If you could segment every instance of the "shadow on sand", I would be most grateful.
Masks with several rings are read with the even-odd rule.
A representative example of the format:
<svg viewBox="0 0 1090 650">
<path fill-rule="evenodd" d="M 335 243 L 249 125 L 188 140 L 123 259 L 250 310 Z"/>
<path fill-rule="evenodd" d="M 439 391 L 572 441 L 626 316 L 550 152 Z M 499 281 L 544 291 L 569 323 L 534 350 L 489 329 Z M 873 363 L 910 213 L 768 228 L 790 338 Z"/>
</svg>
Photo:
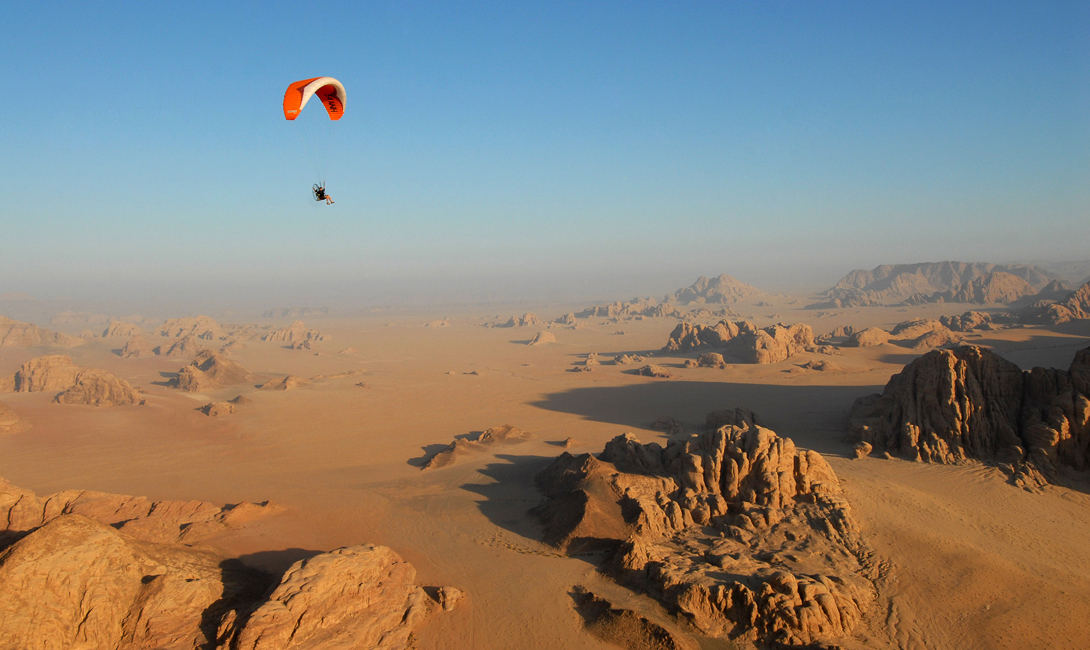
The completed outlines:
<svg viewBox="0 0 1090 650">
<path fill-rule="evenodd" d="M 623 386 L 577 388 L 547 395 L 533 405 L 547 410 L 575 414 L 589 420 L 647 430 L 660 417 L 672 417 L 683 423 L 686 431 L 702 430 L 707 412 L 739 407 L 755 411 L 765 425 L 783 436 L 792 438 L 798 445 L 826 454 L 847 454 L 851 447 L 843 442 L 849 411 L 854 401 L 861 396 L 882 391 L 883 386 L 796 386 L 720 383 L 668 380 Z M 650 443 L 652 434 L 641 434 Z"/>
</svg>

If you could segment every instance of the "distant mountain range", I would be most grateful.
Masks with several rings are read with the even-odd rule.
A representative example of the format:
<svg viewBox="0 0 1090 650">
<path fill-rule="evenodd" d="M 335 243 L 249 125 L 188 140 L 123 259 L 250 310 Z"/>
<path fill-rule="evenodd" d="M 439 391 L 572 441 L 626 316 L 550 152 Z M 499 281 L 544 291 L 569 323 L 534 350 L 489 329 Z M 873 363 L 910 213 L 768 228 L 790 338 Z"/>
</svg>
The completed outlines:
<svg viewBox="0 0 1090 650">
<path fill-rule="evenodd" d="M 878 305 L 915 304 L 934 302 L 1008 303 L 1040 291 L 1051 284 L 1051 289 L 1055 289 L 1058 281 L 1062 287 L 1062 278 L 1057 274 L 1033 265 L 976 263 L 945 261 L 929 263 L 883 265 L 870 270 L 853 270 L 823 294 L 825 300 L 809 305 L 811 309 L 836 308 Z"/>
</svg>

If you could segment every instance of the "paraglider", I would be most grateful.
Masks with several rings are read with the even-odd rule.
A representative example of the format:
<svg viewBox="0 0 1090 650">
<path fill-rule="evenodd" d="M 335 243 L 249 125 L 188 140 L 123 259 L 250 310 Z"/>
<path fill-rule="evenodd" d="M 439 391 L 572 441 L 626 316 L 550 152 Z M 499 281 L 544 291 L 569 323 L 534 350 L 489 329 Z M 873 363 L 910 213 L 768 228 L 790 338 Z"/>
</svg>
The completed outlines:
<svg viewBox="0 0 1090 650">
<path fill-rule="evenodd" d="M 307 129 L 322 132 L 303 136 L 307 148 L 311 150 L 311 156 L 315 163 L 320 177 L 320 182 L 313 185 L 312 194 L 316 201 L 325 201 L 327 205 L 334 202 L 325 190 L 325 150 L 328 146 L 330 123 L 339 120 L 343 116 L 346 103 L 346 92 L 344 86 L 338 80 L 331 77 L 318 77 L 294 82 L 288 86 L 284 96 L 283 107 L 285 119 L 289 121 L 295 121 L 313 97 L 317 97 L 328 115 L 329 121 L 322 119 L 320 115 L 309 115 L 300 120 Z M 325 122 L 324 126 L 316 122 Z"/>
<path fill-rule="evenodd" d="M 325 191 L 324 184 L 315 184 L 312 189 L 316 201 L 320 201 L 325 200 L 327 204 L 333 204 L 334 202 L 330 196 Z"/>
</svg>

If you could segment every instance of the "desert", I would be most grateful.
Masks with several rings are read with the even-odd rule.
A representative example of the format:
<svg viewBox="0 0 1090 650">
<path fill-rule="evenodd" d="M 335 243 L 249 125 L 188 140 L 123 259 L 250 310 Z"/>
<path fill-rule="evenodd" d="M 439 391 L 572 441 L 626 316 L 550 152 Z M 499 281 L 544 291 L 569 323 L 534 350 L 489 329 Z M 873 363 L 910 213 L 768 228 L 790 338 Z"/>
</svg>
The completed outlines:
<svg viewBox="0 0 1090 650">
<path fill-rule="evenodd" d="M 5 618 L 3 639 L 21 647 L 52 647 L 91 637 L 112 648 L 195 642 L 202 647 L 723 647 L 1082 647 L 1090 631 L 1078 609 L 1090 601 L 1087 554 L 1090 319 L 1041 321 L 1041 306 L 1019 313 L 1006 304 L 934 303 L 821 312 L 799 298 L 759 294 L 731 302 L 733 311 L 759 311 L 756 301 L 777 300 L 778 320 L 731 321 L 703 312 L 704 298 L 672 303 L 665 317 L 554 306 L 533 327 L 574 312 L 583 326 L 554 325 L 551 345 L 534 345 L 479 311 L 443 309 L 448 325 L 437 330 L 427 309 L 377 317 L 322 313 L 306 323 L 257 315 L 251 324 L 224 325 L 211 316 L 172 318 L 141 335 L 150 346 L 192 335 L 205 346 L 184 356 L 127 355 L 116 337 L 94 337 L 75 348 L 57 334 L 6 347 L 0 366 L 8 391 L 0 395 L 7 531 L 0 563 L 4 607 L 34 607 L 34 593 L 48 593 L 58 619 Z M 51 575 L 96 557 L 120 568 L 61 587 Z M 397 576 L 359 585 L 385 595 L 350 597 L 338 585 L 347 571 Z M 132 575 L 158 575 L 155 593 L 191 609 L 163 610 Z M 96 609 L 95 627 L 74 628 L 80 608 L 100 597 L 117 610 Z M 323 624 L 293 634 L 280 620 L 319 611 Z M 215 600 L 181 580 L 187 571 L 235 599 Z M 1053 302 L 1076 314 L 1084 286 Z M 305 355 L 287 345 L 297 332 L 315 345 Z M 245 332 L 246 346 L 223 355 L 234 332 Z"/>
<path fill-rule="evenodd" d="M 0 133 L 0 650 L 1082 650 L 1090 647 L 1090 248 L 1090 15 L 1084 2 L 682 3 L 422 3 L 15 3 L 5 6 L 0 75 L 11 94 Z"/>
</svg>

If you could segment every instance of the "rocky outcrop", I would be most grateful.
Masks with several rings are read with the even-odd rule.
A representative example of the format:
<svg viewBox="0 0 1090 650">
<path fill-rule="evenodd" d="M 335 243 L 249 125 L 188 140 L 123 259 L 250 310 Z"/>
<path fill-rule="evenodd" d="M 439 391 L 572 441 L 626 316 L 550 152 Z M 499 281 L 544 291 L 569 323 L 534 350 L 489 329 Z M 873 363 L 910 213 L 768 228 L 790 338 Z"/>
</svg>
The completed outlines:
<svg viewBox="0 0 1090 650">
<path fill-rule="evenodd" d="M 997 271 L 945 291 L 928 294 L 920 293 L 909 297 L 901 304 L 908 306 L 940 302 L 988 304 L 999 303 L 1007 304 L 1035 294 L 1035 289 L 1026 281 L 1009 273 Z"/>
<path fill-rule="evenodd" d="M 292 565 L 267 599 L 248 612 L 225 623 L 225 637 L 233 650 L 298 650 L 313 648 L 328 648 L 398 650 L 409 646 L 412 631 L 428 614 L 428 599 L 422 588 L 415 584 L 416 569 L 387 547 L 367 545 L 346 547 L 299 561 Z"/>
<path fill-rule="evenodd" d="M 648 364 L 632 372 L 637 375 L 658 378 L 670 378 L 674 376 L 665 368 L 661 366 L 653 364 Z"/>
<path fill-rule="evenodd" d="M 239 566 L 220 567 L 226 558 L 213 553 L 182 547 L 142 543 L 92 519 L 76 514 L 63 514 L 0 553 L 0 580 L 5 595 L 0 600 L 0 643 L 1 647 L 31 650 L 53 648 L 190 648 L 207 647 L 215 642 L 215 630 L 206 624 L 206 616 L 216 619 L 246 596 L 257 598 L 267 582 L 267 577 Z"/>
<path fill-rule="evenodd" d="M 733 322 L 724 320 L 712 326 L 684 322 L 675 327 L 664 350 L 674 352 L 682 352 L 707 348 L 723 350 L 723 354 L 734 357 L 745 363 L 775 363 L 785 360 L 795 354 L 813 349 L 815 345 L 812 328 L 808 325 L 800 323 L 788 326 L 779 324 L 759 329 L 748 321 Z"/>
<path fill-rule="evenodd" d="M 29 392 L 64 391 L 74 385 L 76 376 L 80 373 L 80 368 L 73 363 L 70 357 L 63 355 L 50 355 L 32 359 L 21 366 L 20 370 L 15 373 L 13 381 L 14 392 Z"/>
<path fill-rule="evenodd" d="M 474 433 L 458 437 L 444 449 L 427 459 L 421 469 L 435 469 L 448 466 L 457 462 L 466 455 L 483 451 L 486 445 L 518 443 L 532 438 L 531 434 L 509 424 L 498 427 L 493 427 L 479 433 Z"/>
<path fill-rule="evenodd" d="M 157 335 L 176 339 L 192 335 L 202 340 L 217 340 L 224 336 L 223 330 L 215 320 L 205 315 L 201 315 L 194 317 L 190 317 L 170 319 L 163 323 L 156 331 Z"/>
<path fill-rule="evenodd" d="M 253 379 L 251 373 L 238 364 L 215 351 L 206 349 L 198 353 L 191 365 L 181 368 L 177 377 L 168 381 L 168 386 L 190 392 L 199 392 L 205 390 L 212 390 L 220 387 L 244 383 Z"/>
<path fill-rule="evenodd" d="M 1032 323 L 1044 323 L 1056 325 L 1076 320 L 1090 319 L 1090 283 L 1086 283 L 1076 290 L 1070 293 L 1064 300 L 1054 303 L 1047 302 L 1037 303 L 1018 312 L 1018 316 L 1023 322 Z"/>
<path fill-rule="evenodd" d="M 940 323 L 950 330 L 956 332 L 961 332 L 986 331 L 996 329 L 996 325 L 990 314 L 984 312 L 974 311 L 967 311 L 960 315 L 948 316 L 940 317 Z"/>
<path fill-rule="evenodd" d="M 26 348 L 40 346 L 51 346 L 72 347 L 84 344 L 84 339 L 69 336 L 56 332 L 50 331 L 32 324 L 16 321 L 0 315 L 0 347 L 15 347 Z"/>
<path fill-rule="evenodd" d="M 774 645 L 801 646 L 831 643 L 850 634 L 876 597 L 871 555 L 861 537 L 834 472 L 817 452 L 797 450 L 792 442 L 750 421 L 738 410 L 736 423 L 661 445 L 639 443 L 630 432 L 609 442 L 599 456 L 563 454 L 535 479 L 547 502 L 531 511 L 543 524 L 545 541 L 572 554 L 597 549 L 615 549 L 607 570 L 622 583 L 649 594 L 705 635 Z"/>
<path fill-rule="evenodd" d="M 155 353 L 155 347 L 143 336 L 139 335 L 135 335 L 128 340 L 118 354 L 123 358 L 136 358 L 153 356 Z"/>
<path fill-rule="evenodd" d="M 763 291 L 742 282 L 726 274 L 721 275 L 710 279 L 705 276 L 701 276 L 689 287 L 676 291 L 668 297 L 681 304 L 695 303 L 699 304 L 714 303 L 727 304 L 757 296 L 765 295 Z"/>
<path fill-rule="evenodd" d="M 183 337 L 169 344 L 165 344 L 158 347 L 156 353 L 162 356 L 170 358 L 186 357 L 195 355 L 205 348 L 200 339 L 196 335 L 190 334 Z"/>
<path fill-rule="evenodd" d="M 260 385 L 258 389 L 267 390 L 279 390 L 283 391 L 290 390 L 309 385 L 309 380 L 292 375 L 287 375 L 289 376 L 274 378 Z"/>
<path fill-rule="evenodd" d="M 1084 472 L 1090 461 L 1090 348 L 1078 352 L 1068 371 L 1039 368 L 1026 372 L 988 349 L 965 345 L 953 350 L 937 350 L 922 356 L 889 380 L 884 392 L 858 399 L 852 410 L 849 442 L 867 442 L 876 449 L 914 460 L 950 464 L 976 459 L 997 463 L 1010 473 L 1015 483 L 1032 488 L 1044 480 L 1061 480 L 1066 467 Z"/>
<path fill-rule="evenodd" d="M 134 324 L 118 321 L 110 321 L 105 329 L 102 333 L 102 337 L 115 337 L 124 338 L 131 337 L 142 334 L 143 330 Z"/>
<path fill-rule="evenodd" d="M 619 301 L 591 306 L 575 314 L 576 318 L 590 318 L 594 317 L 616 319 L 672 317 L 680 317 L 683 312 L 675 305 L 667 303 L 660 303 L 652 298 L 634 298 L 628 302 Z"/>
<path fill-rule="evenodd" d="M 153 501 L 145 497 L 113 494 L 82 490 L 68 490 L 41 497 L 28 490 L 16 487 L 0 477 L 0 547 L 63 515 L 78 514 L 114 528 L 132 538 L 154 543 L 194 543 L 221 533 L 232 527 L 279 513 L 282 509 L 268 503 L 243 503 L 221 506 L 199 501 Z"/>
<path fill-rule="evenodd" d="M 118 378 L 105 370 L 97 369 L 86 369 L 80 371 L 75 377 L 73 385 L 57 396 L 54 401 L 64 404 L 78 404 L 94 406 L 144 405 L 145 401 L 135 389 L 126 381 Z"/>
<path fill-rule="evenodd" d="M 306 342 L 311 343 L 323 341 L 327 337 L 317 330 L 307 329 L 303 322 L 296 320 L 289 327 L 278 329 L 264 336 L 262 340 L 273 342 L 284 342 L 294 344 Z"/>
<path fill-rule="evenodd" d="M 113 648 L 124 650 L 151 648 L 263 649 L 342 648 L 349 650 L 406 648 L 410 643 L 412 629 L 432 610 L 451 610 L 465 595 L 454 587 L 439 587 L 434 601 L 415 582 L 415 569 L 387 547 L 352 546 L 318 554 L 293 564 L 279 581 L 210 549 L 192 546 L 193 542 L 277 510 L 266 505 L 249 504 L 220 508 L 200 502 L 148 502 L 140 498 L 71 491 L 41 499 L 0 479 L 0 521 L 9 527 L 0 537 L 0 581 L 5 595 L 0 600 L 0 646 L 30 650 L 61 648 Z"/>
<path fill-rule="evenodd" d="M 527 313 L 521 316 L 512 316 L 508 321 L 498 327 L 505 327 L 507 328 L 516 327 L 539 326 L 544 324 L 534 313 Z"/>
<path fill-rule="evenodd" d="M 876 327 L 871 327 L 857 332 L 847 339 L 842 345 L 844 347 L 872 347 L 884 344 L 890 340 L 890 333 L 883 329 Z"/>
<path fill-rule="evenodd" d="M 540 331 L 529 341 L 528 345 L 534 346 L 537 345 L 543 345 L 556 342 L 557 340 L 553 333 L 545 331 Z"/>
<path fill-rule="evenodd" d="M 899 303 L 914 297 L 918 301 L 939 301 L 929 299 L 937 294 L 950 297 L 949 301 L 981 302 L 987 298 L 992 302 L 1007 298 L 1023 290 L 1016 280 L 1022 280 L 1031 288 L 1030 293 L 1039 290 L 1058 277 L 1037 267 L 1024 265 L 998 265 L 983 263 L 940 262 L 879 266 L 869 271 L 853 270 L 825 293 L 825 300 L 807 306 L 808 309 L 824 309 Z M 990 279 L 987 277 L 998 272 L 1005 275 Z M 1013 276 L 1011 281 L 1006 275 Z"/>
</svg>

